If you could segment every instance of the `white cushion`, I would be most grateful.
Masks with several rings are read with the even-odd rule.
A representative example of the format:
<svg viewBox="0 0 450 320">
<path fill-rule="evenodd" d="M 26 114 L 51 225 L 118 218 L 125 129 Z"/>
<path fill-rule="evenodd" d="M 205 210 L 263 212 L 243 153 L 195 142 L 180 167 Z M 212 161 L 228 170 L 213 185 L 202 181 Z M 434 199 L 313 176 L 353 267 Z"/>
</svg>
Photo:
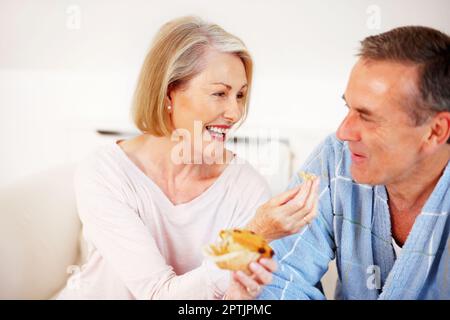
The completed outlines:
<svg viewBox="0 0 450 320">
<path fill-rule="evenodd" d="M 40 173 L 0 189 L 0 291 L 0 299 L 46 299 L 52 296 L 65 285 L 66 280 L 69 275 L 67 271 L 69 266 L 77 263 L 79 259 L 80 222 L 77 214 L 73 186 L 73 166 L 65 166 Z"/>
</svg>

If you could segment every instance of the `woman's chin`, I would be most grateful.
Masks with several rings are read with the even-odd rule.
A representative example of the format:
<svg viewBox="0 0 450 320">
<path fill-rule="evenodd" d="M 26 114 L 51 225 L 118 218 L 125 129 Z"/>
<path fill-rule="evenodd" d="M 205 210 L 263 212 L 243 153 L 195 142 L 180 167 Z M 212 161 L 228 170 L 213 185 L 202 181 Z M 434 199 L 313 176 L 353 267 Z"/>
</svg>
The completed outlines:
<svg viewBox="0 0 450 320">
<path fill-rule="evenodd" d="M 198 155 L 201 154 L 201 158 L 203 159 L 203 163 L 210 164 L 223 164 L 227 162 L 226 157 L 227 153 L 225 148 L 224 147 L 223 142 L 217 143 L 213 141 L 211 142 L 205 142 L 204 144 L 204 148 L 200 151 L 199 149 Z"/>
</svg>

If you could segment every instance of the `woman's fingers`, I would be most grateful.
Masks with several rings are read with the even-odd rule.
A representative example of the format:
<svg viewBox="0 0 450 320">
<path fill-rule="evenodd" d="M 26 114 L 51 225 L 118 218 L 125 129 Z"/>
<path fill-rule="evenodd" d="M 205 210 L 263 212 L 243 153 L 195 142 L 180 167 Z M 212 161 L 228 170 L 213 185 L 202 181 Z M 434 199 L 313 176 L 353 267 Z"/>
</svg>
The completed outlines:
<svg viewBox="0 0 450 320">
<path fill-rule="evenodd" d="M 252 297 L 256 297 L 259 293 L 261 289 L 261 285 L 256 281 L 249 276 L 245 274 L 245 273 L 241 271 L 237 271 L 235 274 L 235 278 L 237 281 L 247 293 L 249 295 Z"/>
<path fill-rule="evenodd" d="M 302 226 L 309 224 L 313 221 L 317 214 L 317 207 L 318 203 L 317 200 L 314 204 L 312 209 L 301 218 L 301 222 Z"/>
<path fill-rule="evenodd" d="M 298 193 L 301 188 L 301 185 L 299 185 L 295 187 L 276 196 L 269 200 L 269 205 L 273 207 L 279 206 L 284 204 L 294 198 Z"/>
<path fill-rule="evenodd" d="M 311 186 L 310 191 L 307 198 L 305 203 L 302 209 L 297 211 L 293 216 L 297 222 L 303 221 L 305 225 L 306 223 L 310 223 L 315 216 L 317 211 L 318 193 L 319 186 L 320 182 L 319 178 L 316 178 L 313 182 Z"/>
<path fill-rule="evenodd" d="M 263 258 L 256 262 L 251 263 L 249 267 L 253 274 L 249 275 L 241 271 L 236 271 L 232 272 L 232 281 L 228 290 L 225 296 L 228 299 L 255 299 L 260 293 L 263 286 L 269 284 L 272 280 L 272 272 L 276 271 L 277 264 L 273 259 Z"/>
<path fill-rule="evenodd" d="M 296 233 L 305 225 L 311 222 L 316 215 L 317 209 L 315 207 L 318 197 L 319 177 L 312 180 L 308 180 L 301 184 L 273 198 L 258 208 L 254 217 L 247 225 L 246 228 L 260 234 L 270 241 Z"/>
<path fill-rule="evenodd" d="M 261 258 L 259 261 L 260 264 L 264 266 L 267 270 L 271 272 L 275 272 L 277 268 L 277 264 L 274 259 Z"/>
<path fill-rule="evenodd" d="M 308 198 L 311 193 L 312 182 L 308 180 L 300 185 L 301 186 L 300 190 L 294 198 L 284 205 L 284 209 L 286 212 L 286 214 L 293 214 L 298 211 L 302 209 L 305 205 Z"/>
<path fill-rule="evenodd" d="M 258 282 L 263 285 L 270 283 L 272 280 L 272 273 L 260 264 L 256 262 L 252 262 L 249 267 L 252 272 L 253 272 L 254 278 Z"/>
<path fill-rule="evenodd" d="M 250 263 L 251 276 L 241 271 L 235 271 L 231 273 L 232 279 L 230 286 L 227 291 L 225 298 L 234 300 L 237 299 L 241 300 L 244 299 L 255 299 L 261 292 L 263 286 L 269 284 L 272 280 L 272 274 L 276 269 L 276 263 L 273 259 L 263 258 L 256 262 Z"/>
<path fill-rule="evenodd" d="M 310 180 L 305 181 L 307 182 L 302 183 L 302 187 L 299 193 L 292 199 L 292 203 L 297 203 L 301 204 L 304 203 L 310 193 L 312 185 L 312 181 Z"/>
</svg>

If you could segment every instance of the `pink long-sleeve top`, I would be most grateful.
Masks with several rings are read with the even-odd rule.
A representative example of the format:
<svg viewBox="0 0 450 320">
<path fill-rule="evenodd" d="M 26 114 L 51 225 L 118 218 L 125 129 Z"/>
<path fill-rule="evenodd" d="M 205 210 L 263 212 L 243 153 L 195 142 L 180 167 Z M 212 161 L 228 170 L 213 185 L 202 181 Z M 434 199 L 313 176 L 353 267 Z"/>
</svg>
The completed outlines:
<svg viewBox="0 0 450 320">
<path fill-rule="evenodd" d="M 88 257 L 80 272 L 73 275 L 59 295 L 58 299 L 220 299 L 228 287 L 230 276 L 229 272 L 218 268 L 202 255 L 202 249 L 205 245 L 215 242 L 220 229 L 244 226 L 255 213 L 259 206 L 270 198 L 270 192 L 266 182 L 253 167 L 239 157 L 235 157 L 213 184 L 199 196 L 186 203 L 174 205 L 156 184 L 133 163 L 116 142 L 98 149 L 79 165 L 74 180 L 78 212 L 83 226 L 83 234 L 88 246 Z"/>
</svg>

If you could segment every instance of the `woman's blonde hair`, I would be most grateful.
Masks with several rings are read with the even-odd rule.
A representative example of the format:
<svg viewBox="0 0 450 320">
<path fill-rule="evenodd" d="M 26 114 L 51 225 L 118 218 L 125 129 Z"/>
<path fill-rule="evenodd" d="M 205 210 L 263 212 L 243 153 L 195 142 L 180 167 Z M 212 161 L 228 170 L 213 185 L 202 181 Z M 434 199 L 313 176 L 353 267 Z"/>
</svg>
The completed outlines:
<svg viewBox="0 0 450 320">
<path fill-rule="evenodd" d="M 237 37 L 227 32 L 217 25 L 205 22 L 197 17 L 188 16 L 175 19 L 163 25 L 154 39 L 150 50 L 146 57 L 141 70 L 136 89 L 132 109 L 132 118 L 139 131 L 158 136 L 167 136 L 171 134 L 172 129 L 169 122 L 169 116 L 165 108 L 165 99 L 171 90 L 181 87 L 198 74 L 204 68 L 203 57 L 206 49 L 212 48 L 220 52 L 235 54 L 241 59 L 245 67 L 248 87 L 245 104 L 244 115 L 241 122 L 247 117 L 249 98 L 252 79 L 253 65 L 252 59 L 244 43 Z"/>
</svg>

